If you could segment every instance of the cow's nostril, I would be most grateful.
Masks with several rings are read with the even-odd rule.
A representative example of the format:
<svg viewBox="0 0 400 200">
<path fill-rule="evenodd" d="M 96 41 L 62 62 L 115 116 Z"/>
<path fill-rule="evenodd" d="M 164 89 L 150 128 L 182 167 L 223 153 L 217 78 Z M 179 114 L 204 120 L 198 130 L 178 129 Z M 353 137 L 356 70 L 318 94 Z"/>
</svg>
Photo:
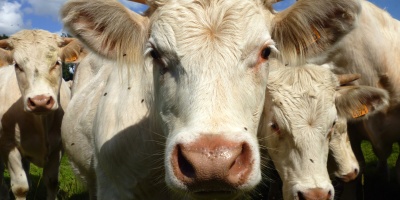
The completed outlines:
<svg viewBox="0 0 400 200">
<path fill-rule="evenodd" d="M 305 200 L 305 198 L 302 192 L 298 191 L 300 192 L 297 192 L 298 199 L 301 200 Z"/>
<path fill-rule="evenodd" d="M 204 135 L 195 141 L 188 144 L 177 144 L 172 153 L 171 162 L 171 166 L 174 174 L 174 178 L 178 179 L 182 183 L 194 190 L 206 191 L 211 190 L 229 191 L 246 183 L 252 171 L 252 167 L 253 163 L 251 149 L 249 144 L 245 142 L 233 142 L 220 135 Z"/>
<path fill-rule="evenodd" d="M 251 162 L 251 151 L 249 146 L 247 143 L 243 143 L 241 147 L 241 151 L 238 155 L 234 162 L 231 165 L 229 169 L 230 175 L 231 175 L 235 176 L 244 174 L 245 173 L 249 170 L 250 170 Z M 237 176 L 239 177 L 241 177 L 242 176 Z"/>
<path fill-rule="evenodd" d="M 357 177 L 358 173 L 358 169 L 356 169 L 358 168 L 354 169 L 354 172 Z"/>
<path fill-rule="evenodd" d="M 181 173 L 187 177 L 192 178 L 196 177 L 195 176 L 195 171 L 192 165 L 185 157 L 182 153 L 181 146 L 179 145 L 177 145 L 177 157 L 178 163 Z"/>
<path fill-rule="evenodd" d="M 32 99 L 31 98 L 28 98 L 28 105 L 33 107 L 37 105 L 32 101 Z"/>
<path fill-rule="evenodd" d="M 50 96 L 42 95 L 37 95 L 35 96 L 27 99 L 27 106 L 30 110 L 32 112 L 41 113 L 45 113 L 49 111 L 51 111 L 55 104 L 55 100 Z"/>
</svg>

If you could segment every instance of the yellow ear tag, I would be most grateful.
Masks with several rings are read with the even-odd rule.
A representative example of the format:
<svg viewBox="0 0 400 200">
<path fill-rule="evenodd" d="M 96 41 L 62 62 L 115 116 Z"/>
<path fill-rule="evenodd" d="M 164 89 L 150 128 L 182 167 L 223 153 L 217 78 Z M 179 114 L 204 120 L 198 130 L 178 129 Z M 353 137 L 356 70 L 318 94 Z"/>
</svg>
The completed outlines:
<svg viewBox="0 0 400 200">
<path fill-rule="evenodd" d="M 77 60 L 77 57 L 75 56 L 68 58 L 64 61 L 67 62 L 73 62 Z"/>
<path fill-rule="evenodd" d="M 352 114 L 353 118 L 358 118 L 363 116 L 367 114 L 368 114 L 369 111 L 367 106 L 366 105 L 362 105 L 359 109 L 355 110 L 354 110 Z"/>
</svg>

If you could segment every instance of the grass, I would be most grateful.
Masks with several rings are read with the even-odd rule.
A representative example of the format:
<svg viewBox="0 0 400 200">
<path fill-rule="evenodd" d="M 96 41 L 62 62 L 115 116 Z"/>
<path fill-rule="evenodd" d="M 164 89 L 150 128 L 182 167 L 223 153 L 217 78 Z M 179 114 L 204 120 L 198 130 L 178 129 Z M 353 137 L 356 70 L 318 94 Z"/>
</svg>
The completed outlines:
<svg viewBox="0 0 400 200">
<path fill-rule="evenodd" d="M 388 159 L 389 171 L 390 179 L 388 183 L 385 181 L 385 177 L 380 174 L 377 169 L 377 159 L 372 150 L 372 145 L 368 142 L 364 141 L 362 144 L 362 148 L 363 152 L 366 162 L 366 167 L 364 177 L 364 186 L 363 184 L 364 198 L 366 200 L 372 199 L 389 200 L 396 199 L 400 199 L 400 186 L 396 180 L 396 173 L 394 168 L 397 159 L 399 155 L 399 146 L 397 143 L 393 145 L 393 150 L 391 155 Z"/>
<path fill-rule="evenodd" d="M 393 145 L 393 152 L 388 160 L 391 178 L 389 184 L 383 183 L 381 175 L 377 173 L 376 164 L 377 166 L 377 159 L 373 153 L 372 148 L 370 143 L 365 141 L 361 144 L 366 161 L 366 171 L 364 177 L 364 183 L 363 188 L 364 196 L 364 200 L 375 199 L 385 200 L 400 199 L 400 187 L 396 180 L 394 168 L 399 152 L 399 145 L 397 144 Z M 85 200 L 89 198 L 84 188 L 74 175 L 66 157 L 63 158 L 61 163 L 59 181 L 60 179 L 60 188 L 58 196 L 58 200 Z M 30 191 L 27 200 L 42 200 L 46 198 L 45 193 L 45 188 L 41 179 L 43 170 L 31 164 L 30 177 Z M 5 180 L 9 186 L 9 177 L 6 169 Z M 11 191 L 9 196 L 13 197 Z"/>
<path fill-rule="evenodd" d="M 70 166 L 66 157 L 64 156 L 62 159 L 60 168 L 58 200 L 84 200 L 88 199 L 88 195 L 83 186 L 76 178 Z M 30 186 L 30 190 L 27 197 L 27 200 L 42 200 L 46 199 L 46 189 L 43 183 L 42 176 L 42 169 L 35 166 L 31 163 L 30 170 L 30 174 L 29 178 Z M 9 175 L 6 169 L 5 176 L 5 180 L 9 187 L 10 183 Z M 11 190 L 10 195 L 11 199 L 14 199 Z"/>
</svg>

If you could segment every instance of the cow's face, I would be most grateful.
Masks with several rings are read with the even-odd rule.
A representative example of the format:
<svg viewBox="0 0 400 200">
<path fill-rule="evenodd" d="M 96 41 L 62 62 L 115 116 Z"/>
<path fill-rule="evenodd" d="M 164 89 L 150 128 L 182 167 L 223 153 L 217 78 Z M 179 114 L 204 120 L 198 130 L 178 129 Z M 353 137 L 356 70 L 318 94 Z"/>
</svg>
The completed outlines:
<svg viewBox="0 0 400 200">
<path fill-rule="evenodd" d="M 147 53 L 148 57 L 152 59 L 156 99 L 156 105 L 161 116 L 161 122 L 164 132 L 167 136 L 165 159 L 166 173 L 166 181 L 173 189 L 192 192 L 196 195 L 201 196 L 207 191 L 219 195 L 235 195 L 238 189 L 247 190 L 252 189 L 259 181 L 261 177 L 260 166 L 260 158 L 256 134 L 260 116 L 263 107 L 269 64 L 269 55 L 274 49 L 274 44 L 270 37 L 266 20 L 260 5 L 250 1 L 197 1 L 177 6 L 175 3 L 165 5 L 154 13 Z"/>
<path fill-rule="evenodd" d="M 281 177 L 283 182 L 283 193 L 285 199 L 303 199 L 310 195 L 319 193 L 325 197 L 320 199 L 334 198 L 334 191 L 327 172 L 327 160 L 329 144 L 329 137 L 336 119 L 337 113 L 335 105 L 335 90 L 337 81 L 331 73 L 324 69 L 315 68 L 311 70 L 307 68 L 283 68 L 270 72 L 268 87 L 272 100 L 271 111 L 272 117 L 269 123 L 269 134 L 266 139 L 267 147 L 270 156 L 274 162 L 275 166 Z"/>
<path fill-rule="evenodd" d="M 338 178 L 344 181 L 344 182 L 348 182 L 355 179 L 359 172 L 359 165 L 357 160 L 351 147 L 349 136 L 347 130 L 347 119 L 339 117 L 337 120 L 330 138 L 329 147 L 330 153 L 329 151 L 328 166 L 329 172 Z"/>
<path fill-rule="evenodd" d="M 58 109 L 58 95 L 62 78 L 62 58 L 61 53 L 63 48 L 68 42 L 65 41 L 60 37 L 47 31 L 37 30 L 32 31 L 28 30 L 23 30 L 13 35 L 8 39 L 0 41 L 0 47 L 2 47 L 2 51 L 6 51 L 10 57 L 9 58 L 14 66 L 17 79 L 24 105 L 24 111 L 31 112 L 38 114 L 44 114 Z"/>
<path fill-rule="evenodd" d="M 329 147 L 334 152 L 337 160 L 352 159 L 337 149 L 337 145 L 348 144 L 346 140 L 341 142 L 334 128 L 341 128 L 337 130 L 345 134 L 344 127 L 336 127 L 336 125 L 344 125 L 348 119 L 364 117 L 368 113 L 382 109 L 388 104 L 388 94 L 383 90 L 365 86 L 340 86 L 350 80 L 352 76 L 347 76 L 339 78 L 327 69 L 317 65 L 307 65 L 300 67 L 285 67 L 271 71 L 268 80 L 268 88 L 271 99 L 271 107 L 266 106 L 266 113 L 270 113 L 270 119 L 267 127 L 266 146 L 270 156 L 283 182 L 283 189 L 284 199 L 333 199 L 334 192 L 327 170 L 327 162 Z M 351 147 L 347 147 L 342 151 L 351 151 Z M 344 160 L 345 164 L 353 160 Z"/>
</svg>

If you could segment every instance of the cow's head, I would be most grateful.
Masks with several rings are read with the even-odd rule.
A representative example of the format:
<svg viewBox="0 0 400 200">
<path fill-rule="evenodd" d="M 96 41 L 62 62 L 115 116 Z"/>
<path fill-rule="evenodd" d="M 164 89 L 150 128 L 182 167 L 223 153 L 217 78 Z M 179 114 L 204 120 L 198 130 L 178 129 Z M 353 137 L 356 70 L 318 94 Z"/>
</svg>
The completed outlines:
<svg viewBox="0 0 400 200">
<path fill-rule="evenodd" d="M 348 182 L 355 179 L 358 175 L 359 171 L 360 171 L 358 162 L 355 156 L 350 143 L 350 139 L 347 130 L 347 119 L 339 117 L 338 118 L 332 132 L 331 133 L 329 146 L 328 169 L 329 173 L 340 179 L 345 182 Z"/>
<path fill-rule="evenodd" d="M 341 87 L 336 75 L 321 66 L 310 65 L 301 67 L 283 67 L 270 72 L 268 83 L 268 89 L 272 99 L 270 107 L 266 106 L 265 112 L 272 115 L 267 127 L 266 146 L 270 156 L 283 182 L 283 189 L 284 199 L 334 199 L 334 190 L 327 171 L 327 162 L 330 138 L 338 118 L 349 119 L 356 117 L 361 117 L 368 113 L 381 109 L 388 104 L 388 94 L 383 90 L 365 86 L 347 86 Z"/>
<path fill-rule="evenodd" d="M 24 104 L 24 111 L 31 112 L 38 114 L 45 114 L 58 108 L 59 92 L 62 76 L 62 62 L 67 56 L 76 57 L 78 51 L 73 51 L 69 50 L 67 54 L 62 52 L 69 48 L 77 48 L 80 44 L 74 42 L 68 45 L 72 40 L 61 37 L 43 30 L 24 30 L 12 35 L 9 39 L 0 40 L 0 52 L 6 59 L 7 63 L 11 62 L 15 69 L 16 75 Z"/>
<path fill-rule="evenodd" d="M 270 54 L 276 49 L 270 35 L 273 14 L 267 8 L 270 1 L 230 0 L 152 0 L 147 1 L 150 7 L 144 16 L 132 12 L 114 1 L 93 1 L 75 0 L 67 3 L 62 10 L 63 22 L 70 32 L 81 40 L 94 51 L 103 56 L 134 67 L 135 71 L 149 68 L 153 70 L 155 101 L 154 105 L 160 118 L 159 122 L 167 139 L 166 143 L 165 158 L 166 182 L 172 189 L 199 197 L 234 197 L 243 192 L 254 188 L 261 179 L 260 158 L 256 133 L 264 103 Z"/>
</svg>

